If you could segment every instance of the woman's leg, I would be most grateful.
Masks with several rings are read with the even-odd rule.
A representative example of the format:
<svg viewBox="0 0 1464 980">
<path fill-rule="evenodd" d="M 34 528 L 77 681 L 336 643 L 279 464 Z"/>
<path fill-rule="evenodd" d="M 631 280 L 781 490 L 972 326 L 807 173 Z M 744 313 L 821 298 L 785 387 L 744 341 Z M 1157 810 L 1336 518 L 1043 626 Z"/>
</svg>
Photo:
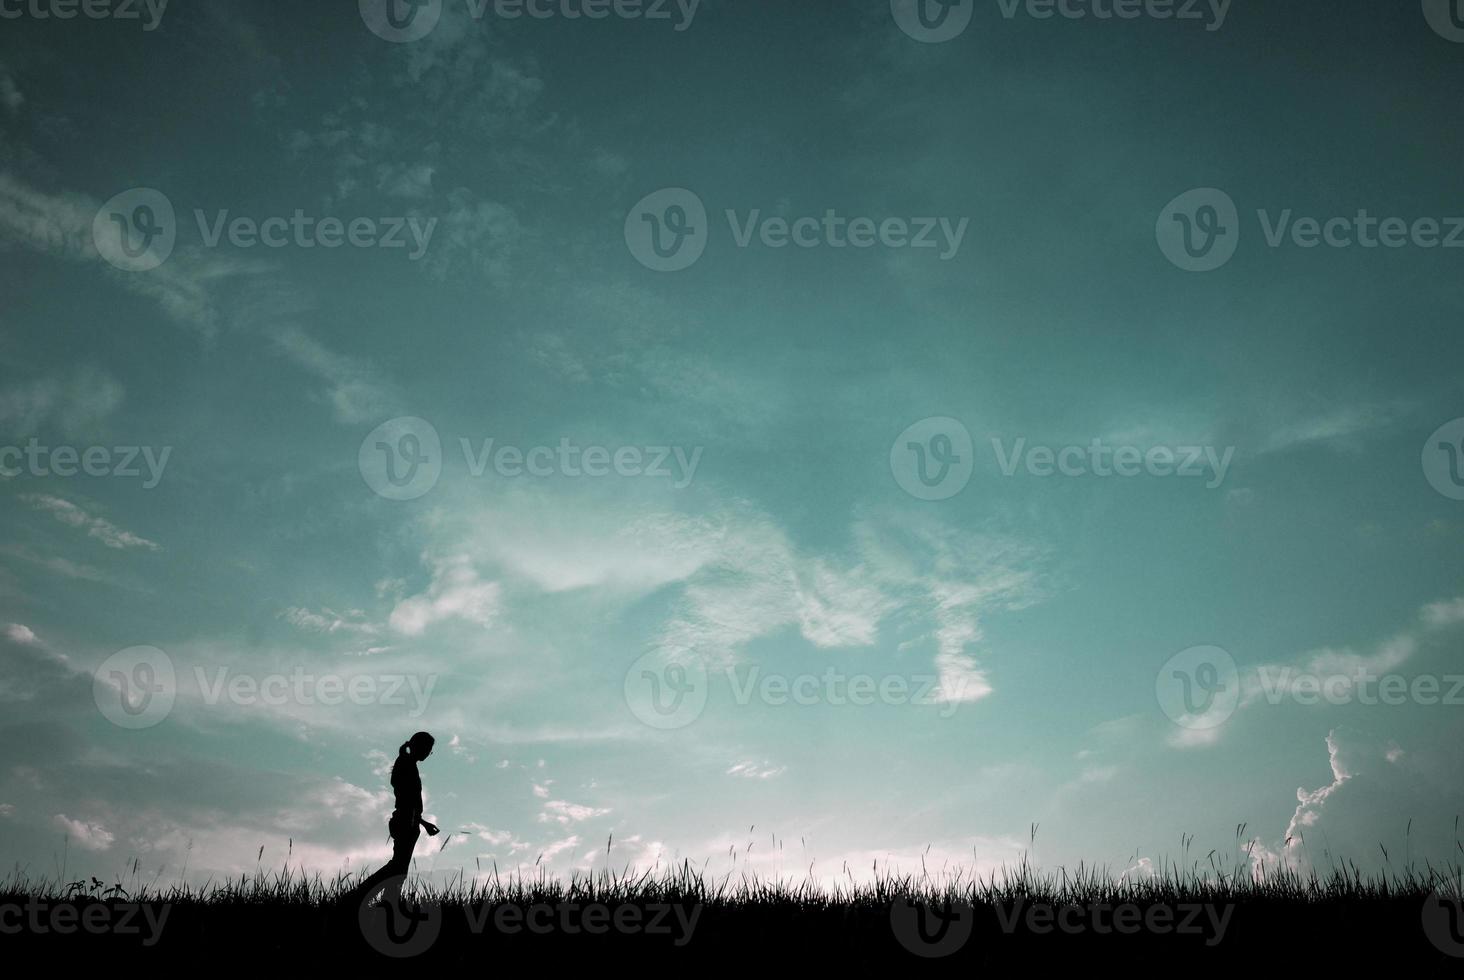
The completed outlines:
<svg viewBox="0 0 1464 980">
<path fill-rule="evenodd" d="M 420 834 L 420 827 L 413 827 L 409 831 L 394 824 L 388 826 L 393 835 L 393 856 L 387 863 L 367 878 L 355 891 L 355 901 L 360 902 L 369 900 L 389 879 L 402 878 L 409 872 L 411 858 Z M 399 880 L 395 892 L 399 894 Z"/>
<path fill-rule="evenodd" d="M 386 881 L 386 891 L 383 896 L 383 902 L 396 903 L 400 897 L 401 886 L 410 869 L 410 864 L 420 833 L 420 828 L 414 827 L 410 833 L 402 834 L 394 838 L 394 850 L 392 860 L 381 870 L 388 873 L 383 877 Z"/>
</svg>

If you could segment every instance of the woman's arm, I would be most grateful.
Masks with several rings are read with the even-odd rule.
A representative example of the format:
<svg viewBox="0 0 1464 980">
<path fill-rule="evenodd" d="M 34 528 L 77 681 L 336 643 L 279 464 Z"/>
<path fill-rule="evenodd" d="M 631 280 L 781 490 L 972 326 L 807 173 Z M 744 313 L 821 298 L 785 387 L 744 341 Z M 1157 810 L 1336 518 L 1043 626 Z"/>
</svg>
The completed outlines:
<svg viewBox="0 0 1464 980">
<path fill-rule="evenodd" d="M 439 828 L 434 824 L 422 819 L 423 807 L 422 797 L 419 789 L 418 797 L 414 816 L 416 823 L 422 827 L 430 836 L 436 836 L 439 832 Z"/>
</svg>

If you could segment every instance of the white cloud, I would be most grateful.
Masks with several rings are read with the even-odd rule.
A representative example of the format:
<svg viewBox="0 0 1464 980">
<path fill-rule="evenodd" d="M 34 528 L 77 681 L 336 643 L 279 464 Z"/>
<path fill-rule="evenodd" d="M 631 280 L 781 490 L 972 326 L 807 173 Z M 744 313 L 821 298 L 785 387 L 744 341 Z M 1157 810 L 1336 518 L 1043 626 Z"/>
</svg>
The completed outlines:
<svg viewBox="0 0 1464 980">
<path fill-rule="evenodd" d="M 580 838 L 577 834 L 567 838 L 551 843 L 544 847 L 539 856 L 542 861 L 552 861 L 557 855 L 575 848 L 580 844 Z"/>
<path fill-rule="evenodd" d="M 379 190 L 391 197 L 420 198 L 428 196 L 432 189 L 432 179 L 436 168 L 430 164 L 420 163 L 408 165 L 381 164 L 377 170 L 377 185 Z"/>
<path fill-rule="evenodd" d="M 1336 843 L 1347 849 L 1341 851 L 1361 860 L 1377 841 L 1348 841 L 1347 837 L 1355 837 L 1355 826 L 1362 811 L 1372 806 L 1379 786 L 1391 781 L 1389 770 L 1395 767 L 1402 754 L 1395 745 L 1378 743 L 1373 739 L 1335 728 L 1325 737 L 1332 780 L 1314 790 L 1297 788 L 1297 806 L 1280 841 L 1270 845 L 1257 841 L 1253 842 L 1252 864 L 1255 875 L 1278 868 L 1305 871 L 1319 855 L 1311 854 L 1307 833 L 1319 837 L 1318 844 Z M 1347 796 L 1346 789 L 1351 781 L 1365 773 L 1377 783 L 1352 802 L 1359 806 L 1351 812 L 1333 812 L 1337 800 Z M 1347 848 L 1348 843 L 1362 843 L 1363 851 Z"/>
<path fill-rule="evenodd" d="M 765 760 L 760 763 L 752 761 L 739 762 L 727 769 L 725 775 L 749 779 L 764 780 L 778 777 L 787 771 L 787 766 L 775 766 Z"/>
<path fill-rule="evenodd" d="M 565 826 L 586 820 L 605 816 L 612 812 L 609 808 L 600 808 L 567 802 L 562 800 L 550 800 L 544 804 L 544 809 L 538 817 L 539 822 L 556 822 Z"/>
<path fill-rule="evenodd" d="M 513 209 L 496 201 L 482 200 L 466 188 L 456 188 L 447 195 L 448 210 L 441 218 L 434 234 L 432 249 L 421 262 L 429 273 L 439 278 L 462 274 L 485 277 L 498 285 L 511 283 L 513 259 L 517 256 L 526 233 Z"/>
<path fill-rule="evenodd" d="M 23 494 L 19 497 L 35 509 L 50 513 L 59 521 L 69 526 L 84 529 L 89 536 L 98 540 L 107 547 L 119 550 L 135 548 L 157 551 L 160 546 L 156 543 L 120 528 L 104 519 L 90 515 L 73 503 L 55 496 L 38 494 Z"/>
<path fill-rule="evenodd" d="M 323 398 L 331 407 L 338 421 L 350 425 L 378 421 L 394 413 L 397 400 L 394 388 L 369 365 L 362 360 L 333 352 L 298 329 L 288 328 L 274 334 L 274 349 L 325 383 Z"/>
<path fill-rule="evenodd" d="M 1464 597 L 1459 597 L 1454 599 L 1435 602 L 1425 607 L 1422 614 L 1424 621 L 1428 626 L 1437 628 L 1464 623 Z"/>
<path fill-rule="evenodd" d="M 408 636 L 419 636 L 432 624 L 446 620 L 459 619 L 487 628 L 499 615 L 501 603 L 501 588 L 498 583 L 481 580 L 471 562 L 465 555 L 436 561 L 431 584 L 426 592 L 400 601 L 391 612 L 389 622 L 394 630 Z"/>
<path fill-rule="evenodd" d="M 114 835 L 99 823 L 72 819 L 58 813 L 54 818 L 56 823 L 76 844 L 84 849 L 94 851 L 104 851 L 111 847 L 115 839 Z"/>
<path fill-rule="evenodd" d="M 1321 413 L 1305 416 L 1277 427 L 1269 435 L 1263 445 L 1262 452 L 1277 452 L 1310 445 L 1324 445 L 1344 449 L 1355 448 L 1356 436 L 1387 426 L 1400 413 L 1397 406 L 1366 404 L 1350 404 Z"/>
<path fill-rule="evenodd" d="M 17 623 L 10 623 L 5 630 L 5 634 L 10 641 L 22 645 L 36 645 L 38 641 L 35 633 L 27 626 Z"/>
<path fill-rule="evenodd" d="M 11 116 L 16 115 L 25 103 L 25 99 L 3 62 L 0 62 L 0 104 Z"/>
<path fill-rule="evenodd" d="M 260 262 L 197 249 L 177 248 L 167 262 L 145 275 L 118 273 L 105 265 L 92 238 L 92 222 L 102 203 L 83 195 L 71 193 L 46 194 L 6 174 L 0 174 L 0 246 L 19 246 L 74 261 L 94 263 L 104 268 L 115 284 L 157 303 L 172 320 L 210 337 L 217 332 L 220 311 L 214 288 L 230 279 L 259 273 L 268 268 Z"/>
<path fill-rule="evenodd" d="M 97 433 L 106 421 L 122 404 L 124 388 L 110 373 L 94 367 L 82 366 L 65 374 L 38 378 L 0 388 L 0 427 L 15 435 L 39 434 L 44 427 L 54 425 L 67 436 L 89 436 Z"/>
<path fill-rule="evenodd" d="M 365 613 L 360 610 L 350 610 L 344 613 L 338 613 L 328 607 L 324 607 L 317 613 L 303 607 L 289 607 L 280 616 L 287 622 L 305 632 L 332 634 L 339 633 L 374 635 L 379 632 L 379 627 L 365 618 Z M 374 652 L 380 652 L 379 648 Z"/>
</svg>

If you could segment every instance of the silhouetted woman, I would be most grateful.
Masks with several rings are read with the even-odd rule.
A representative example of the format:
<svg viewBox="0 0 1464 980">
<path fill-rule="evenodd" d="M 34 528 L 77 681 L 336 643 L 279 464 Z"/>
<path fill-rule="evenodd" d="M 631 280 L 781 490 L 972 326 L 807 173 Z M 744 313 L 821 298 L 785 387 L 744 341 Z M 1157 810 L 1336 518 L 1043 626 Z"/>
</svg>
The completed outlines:
<svg viewBox="0 0 1464 980">
<path fill-rule="evenodd" d="M 367 901 L 389 880 L 404 878 L 409 873 L 411 859 L 422 829 L 434 837 L 440 832 L 438 827 L 422 819 L 422 787 L 418 764 L 428 758 L 434 746 L 434 737 L 426 732 L 418 732 L 399 747 L 398 756 L 392 767 L 390 780 L 395 794 L 395 809 L 388 823 L 388 829 L 393 842 L 392 859 L 357 888 L 356 897 L 359 902 Z M 393 880 L 391 891 L 393 895 L 399 892 L 401 880 Z"/>
</svg>

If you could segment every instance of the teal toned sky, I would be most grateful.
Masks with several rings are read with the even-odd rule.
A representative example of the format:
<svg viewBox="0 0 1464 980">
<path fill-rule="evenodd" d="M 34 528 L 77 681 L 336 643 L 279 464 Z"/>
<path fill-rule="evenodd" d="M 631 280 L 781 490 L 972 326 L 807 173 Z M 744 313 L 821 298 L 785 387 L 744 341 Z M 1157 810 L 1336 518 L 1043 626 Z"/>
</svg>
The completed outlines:
<svg viewBox="0 0 1464 980">
<path fill-rule="evenodd" d="M 1299 866 L 1455 855 L 1454 816 L 1464 811 L 1464 525 L 1464 359 L 1464 251 L 1426 246 L 1428 220 L 1464 247 L 1463 32 L 1419 2 L 1237 0 L 1197 19 L 1040 17 L 998 0 L 966 0 L 971 23 L 947 41 L 925 36 L 904 0 L 702 0 L 655 17 L 568 18 L 585 0 L 559 0 L 517 20 L 465 0 L 430 0 L 408 41 L 356 3 L 173 1 L 153 20 L 40 17 L 47 0 L 0 1 L 0 861 L 48 873 L 65 846 L 71 869 L 236 872 L 292 858 L 324 873 L 384 859 L 390 756 L 418 728 L 439 738 L 424 772 L 428 810 L 453 837 L 419 845 L 421 869 L 605 866 L 668 860 L 823 876 L 881 861 L 1000 865 L 1028 849 L 1036 863 L 1133 868 L 1234 849 L 1238 824 L 1258 856 Z M 1097 475 L 1085 453 L 1199 450 L 1194 474 Z M 1223 223 L 1214 269 L 1195 271 L 1176 229 Z M 1363 246 L 1362 211 L 1410 231 L 1397 248 Z M 1304 247 L 1307 219 L 1337 219 L 1353 244 Z M 1367 680 L 1384 675 L 1414 686 L 1398 703 L 1369 703 Z M 356 684 L 358 695 L 329 705 L 294 677 Z M 120 714 L 113 670 L 159 698 Z M 1043 475 L 1043 448 L 1081 447 L 1067 472 Z M 842 696 L 857 676 L 896 692 L 861 705 Z M 357 242 L 323 248 L 325 217 L 358 228 Z M 1301 674 L 1342 692 L 1315 704 L 1290 682 Z M 670 689 L 690 684 L 681 716 L 656 713 Z M 1219 697 L 1177 712 L 1176 683 Z M 139 259 L 123 252 L 122 228 L 153 243 Z M 54 472 L 95 447 L 93 474 Z M 252 239 L 238 217 L 266 225 L 278 248 Z"/>
</svg>

